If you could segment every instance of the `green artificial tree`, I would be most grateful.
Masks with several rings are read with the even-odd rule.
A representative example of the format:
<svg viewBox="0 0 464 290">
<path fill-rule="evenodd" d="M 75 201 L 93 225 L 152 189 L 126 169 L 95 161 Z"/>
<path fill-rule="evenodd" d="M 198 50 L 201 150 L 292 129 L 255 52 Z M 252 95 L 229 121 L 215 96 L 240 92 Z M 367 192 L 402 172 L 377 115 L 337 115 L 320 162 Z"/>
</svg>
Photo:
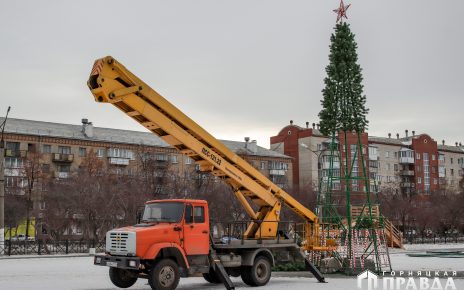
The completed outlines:
<svg viewBox="0 0 464 290">
<path fill-rule="evenodd" d="M 322 109 L 319 114 L 320 122 L 320 130 L 322 134 L 331 137 L 331 144 L 324 153 L 324 157 L 329 161 L 329 167 L 321 169 L 326 173 L 322 174 L 319 189 L 317 214 L 322 223 L 327 225 L 323 233 L 326 239 L 338 239 L 337 244 L 346 249 L 338 253 L 332 254 L 339 259 L 345 272 L 351 274 L 367 269 L 379 272 L 390 267 L 388 249 L 384 241 L 383 227 L 378 215 L 374 214 L 374 208 L 378 209 L 378 200 L 376 191 L 371 197 L 369 173 L 367 166 L 366 149 L 361 140 L 361 134 L 366 131 L 368 126 L 366 102 L 366 97 L 363 93 L 362 76 L 362 69 L 358 63 L 357 46 L 354 35 L 351 31 L 348 23 L 341 21 L 350 5 L 345 6 L 342 1 L 339 9 L 335 11 L 338 15 L 335 31 L 331 36 L 329 64 L 326 68 L 327 76 L 324 80 L 325 86 L 323 90 Z M 347 135 L 354 132 L 357 138 L 348 142 Z M 339 237 L 333 237 L 334 229 L 339 230 Z M 371 263 L 375 264 L 371 268 L 365 263 Z"/>
<path fill-rule="evenodd" d="M 368 110 L 365 105 L 366 101 L 366 97 L 363 93 L 362 76 L 362 70 L 358 62 L 357 50 L 357 45 L 354 38 L 355 36 L 351 31 L 349 25 L 345 22 L 341 22 L 336 25 L 335 32 L 331 37 L 330 53 L 329 57 L 330 63 L 326 68 L 327 76 L 324 81 L 325 85 L 323 92 L 322 109 L 319 114 L 320 122 L 320 130 L 322 134 L 330 136 L 339 131 L 352 132 L 350 131 L 363 132 L 367 129 L 368 121 L 366 117 Z"/>
</svg>

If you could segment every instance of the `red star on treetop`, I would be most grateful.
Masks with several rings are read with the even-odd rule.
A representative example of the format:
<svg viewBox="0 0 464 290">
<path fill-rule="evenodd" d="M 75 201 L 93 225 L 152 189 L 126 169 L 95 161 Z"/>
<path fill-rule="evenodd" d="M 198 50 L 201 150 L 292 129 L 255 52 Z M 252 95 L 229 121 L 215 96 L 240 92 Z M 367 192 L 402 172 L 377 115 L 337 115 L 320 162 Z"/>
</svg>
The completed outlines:
<svg viewBox="0 0 464 290">
<path fill-rule="evenodd" d="M 340 5 L 338 9 L 333 10 L 336 14 L 337 12 L 337 18 L 336 22 L 343 21 L 343 17 L 347 19 L 348 19 L 346 13 L 346 12 L 351 5 L 352 4 L 345 5 L 343 2 L 343 0 L 341 0 Z"/>
</svg>

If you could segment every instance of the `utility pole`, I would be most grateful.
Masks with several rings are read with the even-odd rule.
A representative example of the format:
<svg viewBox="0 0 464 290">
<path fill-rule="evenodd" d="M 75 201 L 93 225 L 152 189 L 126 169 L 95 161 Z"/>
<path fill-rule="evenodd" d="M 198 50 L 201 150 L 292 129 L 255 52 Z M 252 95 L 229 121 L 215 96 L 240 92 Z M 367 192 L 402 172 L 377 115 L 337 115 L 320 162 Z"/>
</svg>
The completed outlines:
<svg viewBox="0 0 464 290">
<path fill-rule="evenodd" d="M 4 173 L 4 161 L 5 153 L 4 136 L 4 132 L 8 116 L 10 110 L 9 106 L 7 110 L 6 116 L 3 122 L 0 126 L 1 127 L 0 148 L 0 250 L 3 250 L 3 253 L 5 253 L 5 234 L 4 213 L 4 200 L 5 196 Z"/>
</svg>

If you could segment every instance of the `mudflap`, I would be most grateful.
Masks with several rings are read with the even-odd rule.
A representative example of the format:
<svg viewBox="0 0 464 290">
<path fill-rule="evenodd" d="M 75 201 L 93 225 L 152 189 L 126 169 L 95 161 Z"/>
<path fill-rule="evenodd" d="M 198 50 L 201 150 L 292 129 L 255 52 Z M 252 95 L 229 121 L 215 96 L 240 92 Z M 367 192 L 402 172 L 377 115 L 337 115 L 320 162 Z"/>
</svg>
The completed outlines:
<svg viewBox="0 0 464 290">
<path fill-rule="evenodd" d="M 217 274 L 223 283 L 226 289 L 229 290 L 235 290 L 235 287 L 230 279 L 230 278 L 216 253 L 216 252 L 211 246 L 209 256 L 210 264 L 213 269 Z"/>
</svg>

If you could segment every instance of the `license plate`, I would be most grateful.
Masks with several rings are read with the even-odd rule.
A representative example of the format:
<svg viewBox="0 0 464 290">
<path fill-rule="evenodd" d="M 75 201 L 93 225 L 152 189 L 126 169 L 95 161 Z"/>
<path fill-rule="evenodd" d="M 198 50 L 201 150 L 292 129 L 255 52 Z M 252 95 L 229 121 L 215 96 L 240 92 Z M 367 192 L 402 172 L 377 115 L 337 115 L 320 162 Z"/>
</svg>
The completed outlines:
<svg viewBox="0 0 464 290">
<path fill-rule="evenodd" d="M 112 267 L 117 267 L 118 263 L 117 265 L 117 262 L 108 262 L 110 261 L 106 262 L 106 265 Z"/>
</svg>

